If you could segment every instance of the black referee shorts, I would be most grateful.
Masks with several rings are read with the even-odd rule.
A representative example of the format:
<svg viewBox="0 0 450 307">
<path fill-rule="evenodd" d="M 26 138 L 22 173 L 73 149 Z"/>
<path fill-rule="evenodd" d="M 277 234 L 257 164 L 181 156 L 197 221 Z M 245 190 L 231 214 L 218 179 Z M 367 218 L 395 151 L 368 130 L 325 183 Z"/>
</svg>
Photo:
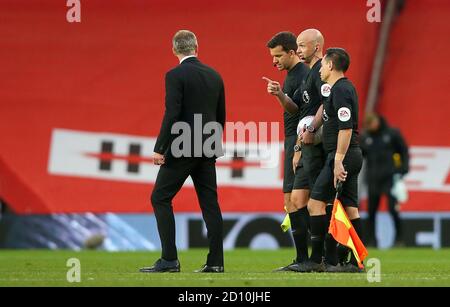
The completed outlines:
<svg viewBox="0 0 450 307">
<path fill-rule="evenodd" d="M 301 160 L 295 174 L 294 185 L 293 189 L 312 189 L 323 167 L 325 158 L 325 153 L 322 144 L 316 145 L 302 145 L 302 151 Z"/>
<path fill-rule="evenodd" d="M 301 157 L 300 161 L 296 169 L 293 187 L 293 190 L 306 189 L 310 189 L 309 179 L 303 163 L 303 157 Z"/>
<path fill-rule="evenodd" d="M 283 193 L 291 193 L 293 188 L 294 182 L 294 175 L 292 163 L 293 158 L 294 154 L 294 148 L 297 139 L 297 135 L 290 136 L 285 136 L 284 145 L 284 168 L 283 189 Z"/>
<path fill-rule="evenodd" d="M 343 185 L 343 190 L 339 198 L 343 206 L 358 207 L 358 176 L 362 166 L 363 157 L 359 147 L 355 147 L 353 148 L 349 148 L 343 162 L 345 168 L 348 173 L 346 180 Z M 333 203 L 336 192 L 334 185 L 334 162 L 335 150 L 327 155 L 324 166 L 321 171 L 316 181 L 311 194 L 311 198 L 315 200 L 322 201 L 326 203 Z"/>
</svg>

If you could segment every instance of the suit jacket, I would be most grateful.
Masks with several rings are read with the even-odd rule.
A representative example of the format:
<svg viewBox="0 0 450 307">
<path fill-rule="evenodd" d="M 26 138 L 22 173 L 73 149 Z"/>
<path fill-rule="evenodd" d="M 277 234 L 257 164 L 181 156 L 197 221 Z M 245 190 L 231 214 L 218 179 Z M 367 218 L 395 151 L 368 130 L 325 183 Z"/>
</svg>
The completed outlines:
<svg viewBox="0 0 450 307">
<path fill-rule="evenodd" d="M 165 77 L 165 86 L 166 90 L 165 105 L 165 112 L 159 135 L 154 148 L 154 152 L 162 154 L 171 153 L 170 148 L 174 139 L 178 137 L 181 133 L 173 134 L 171 131 L 173 125 L 178 122 L 185 122 L 190 127 L 191 135 L 191 143 L 189 151 L 192 157 L 198 157 L 199 141 L 202 146 L 212 133 L 202 134 L 199 139 L 198 131 L 203 129 L 208 122 L 216 122 L 220 124 L 223 130 L 225 123 L 225 97 L 223 80 L 219 74 L 213 69 L 199 61 L 196 57 L 192 57 L 185 60 L 179 65 L 167 73 Z M 194 115 L 198 116 L 195 128 Z M 200 126 L 198 120 L 201 115 L 201 124 Z M 204 156 L 203 149 L 200 156 Z M 186 143 L 181 148 L 185 149 Z M 196 143 L 197 150 L 194 149 Z M 221 144 L 215 144 L 220 146 L 221 152 Z M 222 155 L 221 153 L 214 157 Z"/>
</svg>

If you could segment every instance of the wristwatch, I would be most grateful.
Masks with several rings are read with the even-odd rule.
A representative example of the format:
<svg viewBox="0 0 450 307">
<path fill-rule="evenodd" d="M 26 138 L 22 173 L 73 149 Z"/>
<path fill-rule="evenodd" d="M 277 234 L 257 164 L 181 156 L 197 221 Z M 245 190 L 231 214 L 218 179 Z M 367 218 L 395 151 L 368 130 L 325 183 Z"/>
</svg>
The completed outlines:
<svg viewBox="0 0 450 307">
<path fill-rule="evenodd" d="M 298 144 L 297 143 L 294 147 L 294 152 L 300 152 L 301 150 L 301 146 Z"/>
<path fill-rule="evenodd" d="M 306 128 L 307 131 L 311 133 L 315 133 L 316 131 L 315 127 L 311 125 L 308 125 Z"/>
</svg>

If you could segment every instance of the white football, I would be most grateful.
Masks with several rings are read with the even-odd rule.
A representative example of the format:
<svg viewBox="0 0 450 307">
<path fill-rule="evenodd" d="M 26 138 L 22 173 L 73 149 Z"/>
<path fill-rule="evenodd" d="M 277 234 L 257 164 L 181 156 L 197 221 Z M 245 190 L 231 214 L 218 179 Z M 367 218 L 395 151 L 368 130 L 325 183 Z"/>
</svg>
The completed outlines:
<svg viewBox="0 0 450 307">
<path fill-rule="evenodd" d="M 297 135 L 301 135 L 306 131 L 306 127 L 311 124 L 314 119 L 314 116 L 306 116 L 300 120 L 298 125 L 297 128 Z M 316 131 L 315 135 L 314 144 L 315 145 L 319 144 L 322 140 L 322 127 L 321 127 Z"/>
</svg>

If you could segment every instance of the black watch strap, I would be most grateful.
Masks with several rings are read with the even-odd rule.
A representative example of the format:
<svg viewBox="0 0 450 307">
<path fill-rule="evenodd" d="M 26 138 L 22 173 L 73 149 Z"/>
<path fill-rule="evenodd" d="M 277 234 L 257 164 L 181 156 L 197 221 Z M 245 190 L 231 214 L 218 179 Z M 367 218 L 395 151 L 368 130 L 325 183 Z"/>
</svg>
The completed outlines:
<svg viewBox="0 0 450 307">
<path fill-rule="evenodd" d="M 307 129 L 306 127 L 307 131 L 309 131 L 311 133 L 315 133 L 316 131 L 315 127 L 311 125 L 309 125 L 308 127 L 307 125 Z"/>
</svg>

